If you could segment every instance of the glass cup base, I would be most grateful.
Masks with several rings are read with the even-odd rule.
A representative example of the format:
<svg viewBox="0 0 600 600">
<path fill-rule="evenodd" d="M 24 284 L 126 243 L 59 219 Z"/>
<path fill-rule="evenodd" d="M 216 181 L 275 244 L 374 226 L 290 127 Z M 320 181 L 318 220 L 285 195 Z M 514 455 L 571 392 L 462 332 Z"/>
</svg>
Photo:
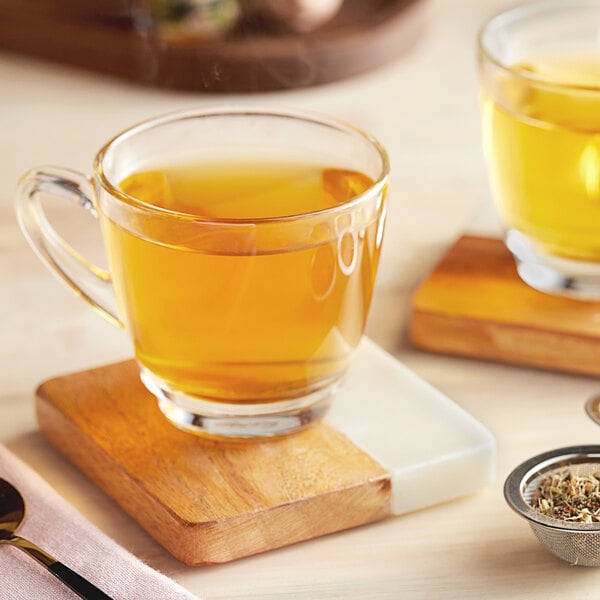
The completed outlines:
<svg viewBox="0 0 600 600">
<path fill-rule="evenodd" d="M 248 439 L 278 436 L 295 432 L 305 428 L 322 418 L 326 413 L 339 386 L 339 380 L 332 381 L 325 387 L 301 397 L 265 403 L 228 403 L 211 401 L 189 396 L 171 389 L 162 381 L 140 364 L 140 374 L 143 384 L 158 400 L 158 406 L 169 422 L 179 429 L 205 437 L 233 439 Z"/>
<path fill-rule="evenodd" d="M 595 263 L 559 257 L 540 253 L 535 242 L 517 230 L 509 230 L 506 235 L 506 245 L 515 258 L 518 273 L 521 279 L 531 287 L 543 292 L 550 294 L 571 297 L 583 300 L 600 300 L 600 263 Z"/>
</svg>

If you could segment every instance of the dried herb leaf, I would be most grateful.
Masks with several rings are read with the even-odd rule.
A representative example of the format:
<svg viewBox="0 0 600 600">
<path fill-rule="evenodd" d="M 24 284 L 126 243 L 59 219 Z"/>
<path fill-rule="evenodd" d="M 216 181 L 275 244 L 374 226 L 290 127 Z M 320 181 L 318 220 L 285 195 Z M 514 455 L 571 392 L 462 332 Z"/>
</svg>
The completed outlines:
<svg viewBox="0 0 600 600">
<path fill-rule="evenodd" d="M 567 469 L 553 474 L 543 480 L 535 491 L 531 503 L 532 507 L 540 513 L 552 518 L 568 521 L 589 523 L 600 522 L 600 474 L 578 475 Z"/>
</svg>

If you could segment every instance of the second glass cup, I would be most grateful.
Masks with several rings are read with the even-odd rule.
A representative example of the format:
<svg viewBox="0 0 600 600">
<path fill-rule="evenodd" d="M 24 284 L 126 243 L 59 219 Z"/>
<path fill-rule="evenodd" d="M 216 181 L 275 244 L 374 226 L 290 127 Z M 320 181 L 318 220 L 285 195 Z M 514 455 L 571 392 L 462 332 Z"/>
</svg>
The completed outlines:
<svg viewBox="0 0 600 600">
<path fill-rule="evenodd" d="M 21 181 L 17 202 L 19 221 L 31 244 L 58 275 L 113 323 L 124 326 L 132 339 L 143 383 L 157 398 L 164 415 L 179 428 L 214 436 L 251 437 L 281 434 L 306 426 L 325 412 L 362 336 L 373 291 L 383 234 L 389 163 L 384 149 L 370 135 L 329 118 L 300 112 L 226 109 L 176 113 L 148 121 L 119 134 L 97 153 L 92 180 L 68 170 L 50 168 L 31 171 Z M 110 274 L 89 263 L 55 233 L 45 216 L 40 198 L 45 193 L 70 198 L 99 216 L 110 265 Z M 113 283 L 117 310 L 109 302 Z"/>
<path fill-rule="evenodd" d="M 544 0 L 512 9 L 492 19 L 482 30 L 479 40 L 484 146 L 488 161 L 493 192 L 500 216 L 506 228 L 506 243 L 516 259 L 519 274 L 526 283 L 545 292 L 595 299 L 600 298 L 600 59 L 598 31 L 600 20 L 600 4 L 594 0 Z"/>
</svg>

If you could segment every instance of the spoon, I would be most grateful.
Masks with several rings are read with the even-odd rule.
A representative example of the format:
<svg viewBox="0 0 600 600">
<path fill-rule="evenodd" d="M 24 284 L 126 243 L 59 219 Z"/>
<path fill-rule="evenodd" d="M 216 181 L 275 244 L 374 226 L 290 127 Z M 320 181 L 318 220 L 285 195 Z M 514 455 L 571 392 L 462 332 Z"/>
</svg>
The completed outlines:
<svg viewBox="0 0 600 600">
<path fill-rule="evenodd" d="M 43 566 L 72 590 L 80 597 L 86 600 L 112 600 L 111 598 L 88 581 L 73 571 L 68 567 L 29 541 L 14 534 L 23 521 L 25 514 L 25 502 L 17 489 L 5 480 L 0 478 L 0 544 L 9 544 L 19 548 Z"/>
</svg>

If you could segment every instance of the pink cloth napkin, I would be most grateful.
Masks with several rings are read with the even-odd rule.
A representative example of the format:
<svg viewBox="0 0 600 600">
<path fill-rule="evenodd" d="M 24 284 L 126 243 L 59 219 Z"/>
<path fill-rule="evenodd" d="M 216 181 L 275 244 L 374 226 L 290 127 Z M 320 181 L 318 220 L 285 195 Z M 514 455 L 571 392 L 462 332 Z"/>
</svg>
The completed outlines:
<svg viewBox="0 0 600 600">
<path fill-rule="evenodd" d="M 25 500 L 27 512 L 24 524 L 18 529 L 18 534 L 36 544 L 98 587 L 115 600 L 198 600 L 194 596 L 165 576 L 147 566 L 107 536 L 87 520 L 70 505 L 41 477 L 0 444 L 0 477 L 17 487 Z M 20 550 L 8 545 L 0 545 L 0 600 L 70 600 L 80 598 L 46 570 Z"/>
</svg>

